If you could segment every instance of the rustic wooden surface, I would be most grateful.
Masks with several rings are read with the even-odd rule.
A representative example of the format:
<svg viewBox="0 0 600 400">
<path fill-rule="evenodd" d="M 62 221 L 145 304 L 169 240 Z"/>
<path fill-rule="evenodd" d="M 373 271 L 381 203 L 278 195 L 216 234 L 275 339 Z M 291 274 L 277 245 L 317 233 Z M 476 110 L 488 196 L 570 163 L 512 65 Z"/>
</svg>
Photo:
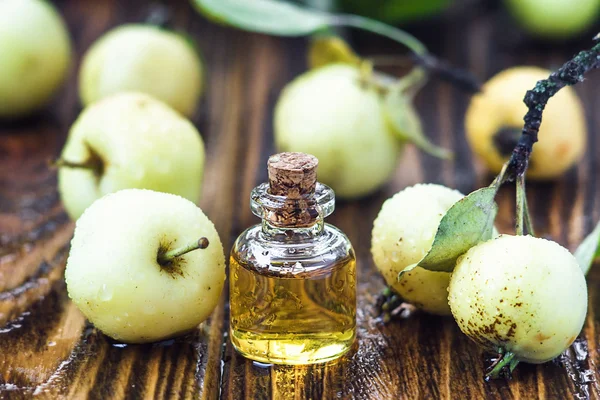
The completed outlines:
<svg viewBox="0 0 600 400">
<path fill-rule="evenodd" d="M 66 296 L 62 275 L 73 226 L 62 209 L 56 190 L 56 175 L 45 163 L 58 155 L 69 127 L 80 109 L 76 93 L 76 73 L 82 52 L 102 33 L 117 24 L 141 20 L 148 13 L 148 3 L 141 1 L 60 0 L 56 2 L 68 22 L 77 55 L 69 81 L 51 106 L 33 118 L 0 126 L 0 398 L 30 398 L 34 393 L 44 398 L 156 398 L 293 399 L 534 398 L 558 399 L 600 397 L 598 364 L 600 272 L 593 270 L 589 279 L 590 311 L 583 331 L 575 345 L 556 361 L 539 366 L 520 365 L 512 381 L 483 382 L 483 372 L 488 358 L 462 335 L 452 319 L 418 314 L 383 326 L 372 305 L 384 282 L 374 268 L 369 252 L 371 224 L 384 199 L 401 188 L 421 181 L 443 183 L 466 192 L 490 181 L 469 152 L 463 133 L 463 117 L 469 96 L 445 84 L 432 81 L 416 100 L 429 136 L 436 142 L 456 150 L 456 161 L 438 161 L 408 147 L 393 179 L 381 192 L 360 201 L 341 203 L 329 221 L 344 230 L 355 245 L 359 261 L 358 340 L 353 352 L 339 361 L 325 365 L 292 368 L 256 366 L 234 353 L 227 336 L 228 319 L 227 292 L 212 317 L 194 335 L 153 345 L 126 346 L 111 341 L 88 325 Z M 231 30 L 205 23 L 185 2 L 170 2 L 176 24 L 198 40 L 208 67 L 208 85 L 196 122 L 207 144 L 206 184 L 201 206 L 214 222 L 226 246 L 246 227 L 258 221 L 250 214 L 248 196 L 252 187 L 266 179 L 265 161 L 272 152 L 272 107 L 283 85 L 304 69 L 304 40 L 274 38 Z M 435 53 L 471 70 L 483 80 L 509 65 L 528 63 L 550 67 L 557 66 L 586 43 L 564 44 L 557 50 L 521 41 L 505 27 L 506 15 L 492 7 L 455 13 L 452 20 L 444 19 L 415 28 Z M 590 141 L 584 161 L 556 183 L 529 184 L 529 195 L 538 231 L 573 249 L 600 215 L 600 164 L 599 76 L 592 76 L 587 84 L 577 89 L 587 106 Z M 501 231 L 510 232 L 513 222 L 513 189 L 502 190 L 498 223 Z M 363 53 L 376 52 L 368 37 L 357 41 Z"/>
</svg>

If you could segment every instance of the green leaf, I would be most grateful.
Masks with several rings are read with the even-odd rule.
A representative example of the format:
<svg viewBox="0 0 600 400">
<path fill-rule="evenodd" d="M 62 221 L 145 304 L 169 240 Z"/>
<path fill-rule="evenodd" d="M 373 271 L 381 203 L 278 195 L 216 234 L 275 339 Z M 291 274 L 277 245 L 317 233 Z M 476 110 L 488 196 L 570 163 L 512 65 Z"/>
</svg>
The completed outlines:
<svg viewBox="0 0 600 400">
<path fill-rule="evenodd" d="M 578 263 L 584 274 L 587 274 L 591 266 L 596 258 L 600 257 L 600 223 L 598 223 L 594 230 L 586 237 L 576 250 L 574 254 L 575 258 L 577 259 Z"/>
<path fill-rule="evenodd" d="M 398 275 L 397 280 L 400 281 L 401 277 L 406 273 L 407 273 L 411 271 L 415 268 L 419 266 L 418 262 L 417 263 L 411 264 L 404 268 Z"/>
<path fill-rule="evenodd" d="M 432 143 L 424 134 L 420 118 L 412 103 L 412 95 L 409 91 L 414 90 L 414 86 L 419 85 L 418 78 L 411 77 L 409 75 L 396 84 L 390 87 L 384 99 L 384 113 L 392 130 L 401 140 L 405 140 L 411 142 L 423 151 L 435 157 L 446 159 L 452 158 L 453 154 L 450 150 L 440 147 Z M 415 82 L 404 82 L 408 78 L 412 79 Z"/>
<path fill-rule="evenodd" d="M 232 26 L 249 31 L 282 36 L 301 36 L 313 33 L 328 26 L 331 16 L 323 12 L 311 10 L 289 3 L 273 0 L 192 0 L 198 10 L 210 20 Z"/>
<path fill-rule="evenodd" d="M 480 242 L 491 239 L 494 235 L 494 221 L 498 209 L 494 199 L 497 192 L 497 186 L 491 186 L 474 191 L 453 205 L 446 213 L 442 219 L 430 250 L 417 265 L 422 268 L 432 271 L 438 271 L 451 272 L 454 268 L 458 258 Z M 400 273 L 399 278 L 408 268 L 412 269 L 412 265 Z"/>
<path fill-rule="evenodd" d="M 311 8 L 326 11 L 332 11 L 336 9 L 336 1 L 334 0 L 302 0 L 300 2 Z"/>
<path fill-rule="evenodd" d="M 368 31 L 388 38 L 407 47 L 416 54 L 423 55 L 427 53 L 425 46 L 411 34 L 396 28 L 377 21 L 355 15 L 331 14 L 316 10 L 307 9 L 295 4 L 274 0 L 192 0 L 197 9 L 209 19 L 215 22 L 233 26 L 244 30 L 282 36 L 303 36 L 336 27 L 352 27 Z"/>
<path fill-rule="evenodd" d="M 451 4 L 451 0 L 350 0 L 340 0 L 340 4 L 345 11 L 362 15 L 380 20 L 386 22 L 396 24 L 409 21 L 422 19 L 440 13 Z"/>
</svg>

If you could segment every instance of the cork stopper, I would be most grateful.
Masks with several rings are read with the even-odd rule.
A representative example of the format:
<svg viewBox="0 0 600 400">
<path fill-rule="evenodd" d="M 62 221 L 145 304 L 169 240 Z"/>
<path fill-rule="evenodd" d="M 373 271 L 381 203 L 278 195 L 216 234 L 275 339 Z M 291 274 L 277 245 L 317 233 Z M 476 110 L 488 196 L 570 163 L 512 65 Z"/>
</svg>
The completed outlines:
<svg viewBox="0 0 600 400">
<path fill-rule="evenodd" d="M 285 196 L 291 199 L 298 199 L 306 195 L 314 193 L 317 181 L 317 173 L 318 159 L 314 156 L 308 154 L 296 152 L 286 152 L 273 155 L 269 158 L 267 165 L 268 169 L 269 187 L 269 192 L 274 195 Z"/>
</svg>

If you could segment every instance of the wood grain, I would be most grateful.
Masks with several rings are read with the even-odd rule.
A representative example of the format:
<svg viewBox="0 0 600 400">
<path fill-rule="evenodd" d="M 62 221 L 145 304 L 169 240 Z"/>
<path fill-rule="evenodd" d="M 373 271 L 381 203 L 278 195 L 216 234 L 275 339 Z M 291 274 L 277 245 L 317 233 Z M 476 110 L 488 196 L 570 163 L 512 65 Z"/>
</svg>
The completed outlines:
<svg viewBox="0 0 600 400">
<path fill-rule="evenodd" d="M 227 337 L 228 321 L 227 290 L 210 320 L 185 337 L 148 345 L 125 345 L 112 341 L 91 327 L 67 298 L 62 275 L 73 226 L 63 211 L 56 189 L 56 172 L 47 167 L 47 160 L 57 157 L 69 127 L 80 110 L 76 89 L 76 72 L 82 53 L 101 33 L 121 23 L 141 21 L 152 6 L 144 1 L 61 0 L 56 2 L 67 21 L 74 40 L 76 60 L 68 83 L 48 109 L 25 121 L 0 123 L 0 398 L 50 398 L 357 399 L 462 399 L 599 398 L 600 271 L 593 269 L 588 278 L 590 306 L 586 324 L 577 342 L 557 360 L 540 366 L 520 365 L 511 381 L 484 382 L 482 373 L 489 360 L 460 332 L 452 319 L 417 313 L 384 326 L 379 319 L 373 305 L 384 283 L 372 263 L 369 250 L 371 225 L 383 201 L 401 188 L 422 181 L 443 183 L 467 192 L 489 182 L 490 178 L 473 157 L 464 138 L 463 118 L 469 99 L 465 94 L 443 83 L 431 82 L 416 99 L 428 135 L 436 142 L 456 151 L 455 161 L 439 161 L 408 147 L 392 180 L 381 191 L 365 199 L 340 203 L 330 221 L 346 232 L 356 248 L 359 264 L 358 339 L 352 352 L 336 362 L 306 367 L 261 366 L 236 355 Z M 305 42 L 300 39 L 281 39 L 234 31 L 206 23 L 183 1 L 168 3 L 173 15 L 173 26 L 190 34 L 202 48 L 208 71 L 207 89 L 195 121 L 207 145 L 206 182 L 201 206 L 213 221 L 227 247 L 244 228 L 257 222 L 249 211 L 248 196 L 252 187 L 266 179 L 266 158 L 274 152 L 271 126 L 273 106 L 284 84 L 305 69 Z M 548 67 L 556 66 L 587 43 L 571 43 L 554 50 L 506 34 L 506 16 L 495 7 L 475 8 L 463 14 L 414 27 L 414 32 L 437 54 L 485 79 L 509 65 L 531 63 Z M 597 75 L 577 89 L 586 105 L 590 138 L 584 162 L 555 183 L 529 183 L 528 191 L 538 233 L 552 238 L 573 249 L 600 217 L 600 139 L 600 118 L 595 111 L 600 104 Z M 514 189 L 506 187 L 500 192 L 498 226 L 505 233 L 513 227 Z M 355 42 L 363 54 L 388 53 L 395 49 L 369 36 Z"/>
</svg>

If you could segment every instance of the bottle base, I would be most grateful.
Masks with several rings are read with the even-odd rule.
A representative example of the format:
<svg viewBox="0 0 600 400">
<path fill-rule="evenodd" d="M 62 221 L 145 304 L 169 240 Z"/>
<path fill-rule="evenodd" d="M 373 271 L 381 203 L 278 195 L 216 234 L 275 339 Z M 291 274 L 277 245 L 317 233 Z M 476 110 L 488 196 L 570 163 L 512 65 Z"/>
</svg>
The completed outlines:
<svg viewBox="0 0 600 400">
<path fill-rule="evenodd" d="M 355 340 L 355 330 L 335 334 L 287 335 L 285 339 L 278 335 L 258 334 L 246 332 L 232 331 L 230 336 L 233 347 L 241 355 L 251 360 L 267 364 L 290 365 L 302 365 L 322 363 L 334 360 L 342 356 L 350 350 Z"/>
</svg>

